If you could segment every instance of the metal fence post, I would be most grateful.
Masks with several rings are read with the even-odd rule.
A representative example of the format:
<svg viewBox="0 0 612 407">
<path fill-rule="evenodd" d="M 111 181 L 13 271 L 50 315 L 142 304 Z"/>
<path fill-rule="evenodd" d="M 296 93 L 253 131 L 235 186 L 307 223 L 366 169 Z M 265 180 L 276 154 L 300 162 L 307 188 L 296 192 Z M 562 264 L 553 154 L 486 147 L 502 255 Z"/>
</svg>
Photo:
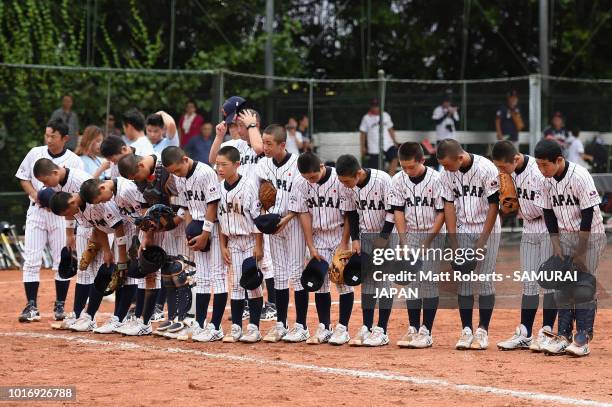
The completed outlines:
<svg viewBox="0 0 612 407">
<path fill-rule="evenodd" d="M 534 154 L 535 147 L 540 137 L 542 129 L 541 124 L 541 75 L 537 74 L 529 75 L 529 121 L 530 119 L 529 128 L 530 137 L 529 150 L 529 154 L 533 156 Z"/>
<path fill-rule="evenodd" d="M 385 73 L 383 69 L 378 70 L 379 88 L 379 106 L 380 110 L 379 117 L 379 141 L 378 164 L 378 169 L 384 170 L 384 118 L 385 98 L 386 84 Z"/>
<path fill-rule="evenodd" d="M 310 142 L 312 143 L 313 142 L 314 130 L 314 79 L 310 78 L 312 79 L 309 79 L 309 87 L 308 106 L 309 128 L 311 138 Z"/>
</svg>

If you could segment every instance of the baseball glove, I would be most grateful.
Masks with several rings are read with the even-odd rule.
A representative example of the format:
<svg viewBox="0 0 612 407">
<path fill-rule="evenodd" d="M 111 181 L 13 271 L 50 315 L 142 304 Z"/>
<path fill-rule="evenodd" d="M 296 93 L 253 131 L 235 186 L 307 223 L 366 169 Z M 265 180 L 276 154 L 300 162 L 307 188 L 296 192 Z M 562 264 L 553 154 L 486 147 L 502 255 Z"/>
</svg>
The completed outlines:
<svg viewBox="0 0 612 407">
<path fill-rule="evenodd" d="M 259 200 L 263 209 L 267 211 L 268 210 L 275 205 L 276 197 L 277 192 L 273 185 L 270 181 L 265 180 L 261 182 L 259 190 Z"/>
<path fill-rule="evenodd" d="M 500 194 L 500 213 L 502 217 L 514 216 L 518 213 L 519 209 L 519 205 L 518 196 L 512 177 L 508 174 L 499 172 Z"/>
<path fill-rule="evenodd" d="M 344 250 L 338 249 L 334 254 L 331 264 L 329 268 L 329 278 L 331 282 L 338 284 L 344 284 L 344 269 L 349 259 L 353 254 L 351 250 Z"/>
<path fill-rule="evenodd" d="M 81 258 L 79 262 L 79 270 L 83 271 L 86 270 L 97 255 L 100 249 L 100 245 L 96 242 L 89 240 L 87 247 L 83 253 L 82 252 Z"/>
<path fill-rule="evenodd" d="M 161 204 L 156 204 L 147 210 L 145 216 L 134 218 L 134 224 L 142 230 L 145 231 L 153 230 L 158 231 L 170 231 L 176 227 L 174 221 L 175 211 L 169 206 Z"/>
</svg>

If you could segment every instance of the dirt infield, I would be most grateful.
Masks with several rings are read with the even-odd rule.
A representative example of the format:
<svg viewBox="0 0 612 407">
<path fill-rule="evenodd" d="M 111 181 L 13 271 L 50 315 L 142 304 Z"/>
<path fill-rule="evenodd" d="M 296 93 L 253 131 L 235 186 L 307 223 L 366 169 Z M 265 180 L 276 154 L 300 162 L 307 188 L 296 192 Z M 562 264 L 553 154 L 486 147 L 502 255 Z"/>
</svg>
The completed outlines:
<svg viewBox="0 0 612 407">
<path fill-rule="evenodd" d="M 209 344 L 179 342 L 156 337 L 132 338 L 54 331 L 49 326 L 54 295 L 51 271 L 43 272 L 39 293 L 39 304 L 43 317 L 41 323 L 19 324 L 16 317 L 25 304 L 20 271 L 1 271 L 0 286 L 4 293 L 0 301 L 0 344 L 2 351 L 0 374 L 0 386 L 47 385 L 75 385 L 77 394 L 76 401 L 62 403 L 125 406 L 147 406 L 166 403 L 181 405 L 229 406 L 244 403 L 255 405 L 405 405 L 498 405 L 502 406 L 567 404 L 572 405 L 612 405 L 612 310 L 603 308 L 598 312 L 591 356 L 584 358 L 550 357 L 525 351 L 503 352 L 496 350 L 494 343 L 511 335 L 520 314 L 516 309 L 495 309 L 490 329 L 491 347 L 486 351 L 455 351 L 454 345 L 460 333 L 458 310 L 444 309 L 439 311 L 434 328 L 434 348 L 424 350 L 408 350 L 396 348 L 395 343 L 408 327 L 405 309 L 394 309 L 389 325 L 390 345 L 382 348 L 365 348 L 260 343 L 254 345 L 213 343 Z M 361 324 L 361 308 L 356 303 L 349 332 L 354 333 Z M 104 302 L 97 320 L 102 323 L 112 310 L 112 304 Z M 607 257 L 600 268 L 602 278 L 608 279 L 611 262 Z M 311 332 L 316 326 L 316 311 L 312 303 L 308 315 Z M 517 293 L 503 285 L 497 292 L 510 298 Z M 499 265 L 503 269 L 505 256 L 512 257 L 512 253 L 501 253 Z M 23 402 L 14 403 L 0 401 L 0 405 L 27 405 Z M 273 322 L 262 322 L 262 330 L 266 331 Z M 332 309 L 334 321 L 338 310 L 335 304 Z M 224 330 L 228 332 L 230 323 L 224 320 Z M 72 307 L 72 288 L 67 303 Z M 542 321 L 538 313 L 536 326 Z M 290 307 L 290 322 L 294 312 Z"/>
</svg>

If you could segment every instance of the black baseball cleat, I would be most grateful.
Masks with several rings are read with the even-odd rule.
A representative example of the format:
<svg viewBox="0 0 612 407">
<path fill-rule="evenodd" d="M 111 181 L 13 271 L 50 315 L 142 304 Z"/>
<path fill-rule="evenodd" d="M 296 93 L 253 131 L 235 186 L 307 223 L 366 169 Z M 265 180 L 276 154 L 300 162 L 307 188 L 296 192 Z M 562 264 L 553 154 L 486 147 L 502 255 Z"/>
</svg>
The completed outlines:
<svg viewBox="0 0 612 407">
<path fill-rule="evenodd" d="M 56 321 L 61 321 L 65 319 L 66 315 L 64 308 L 65 302 L 63 301 L 55 301 L 54 308 L 54 317 Z"/>
<path fill-rule="evenodd" d="M 40 321 L 40 314 L 36 306 L 35 300 L 29 301 L 19 317 L 19 322 L 25 323 L 26 322 L 31 322 Z"/>
</svg>

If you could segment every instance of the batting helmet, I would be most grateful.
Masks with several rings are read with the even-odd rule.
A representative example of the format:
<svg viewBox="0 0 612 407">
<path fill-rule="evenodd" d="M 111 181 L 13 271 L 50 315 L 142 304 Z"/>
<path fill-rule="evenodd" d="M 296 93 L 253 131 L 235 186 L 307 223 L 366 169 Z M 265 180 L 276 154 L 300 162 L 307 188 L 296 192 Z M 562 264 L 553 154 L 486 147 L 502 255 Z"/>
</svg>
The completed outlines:
<svg viewBox="0 0 612 407">
<path fill-rule="evenodd" d="M 573 262 L 572 258 L 567 255 L 562 258 L 554 255 L 549 258 L 540 266 L 538 284 L 545 289 L 554 289 L 558 290 L 572 283 L 563 278 L 556 278 L 559 277 L 564 277 L 559 273 L 564 274 L 569 271 L 575 271 L 579 269 Z"/>
</svg>

